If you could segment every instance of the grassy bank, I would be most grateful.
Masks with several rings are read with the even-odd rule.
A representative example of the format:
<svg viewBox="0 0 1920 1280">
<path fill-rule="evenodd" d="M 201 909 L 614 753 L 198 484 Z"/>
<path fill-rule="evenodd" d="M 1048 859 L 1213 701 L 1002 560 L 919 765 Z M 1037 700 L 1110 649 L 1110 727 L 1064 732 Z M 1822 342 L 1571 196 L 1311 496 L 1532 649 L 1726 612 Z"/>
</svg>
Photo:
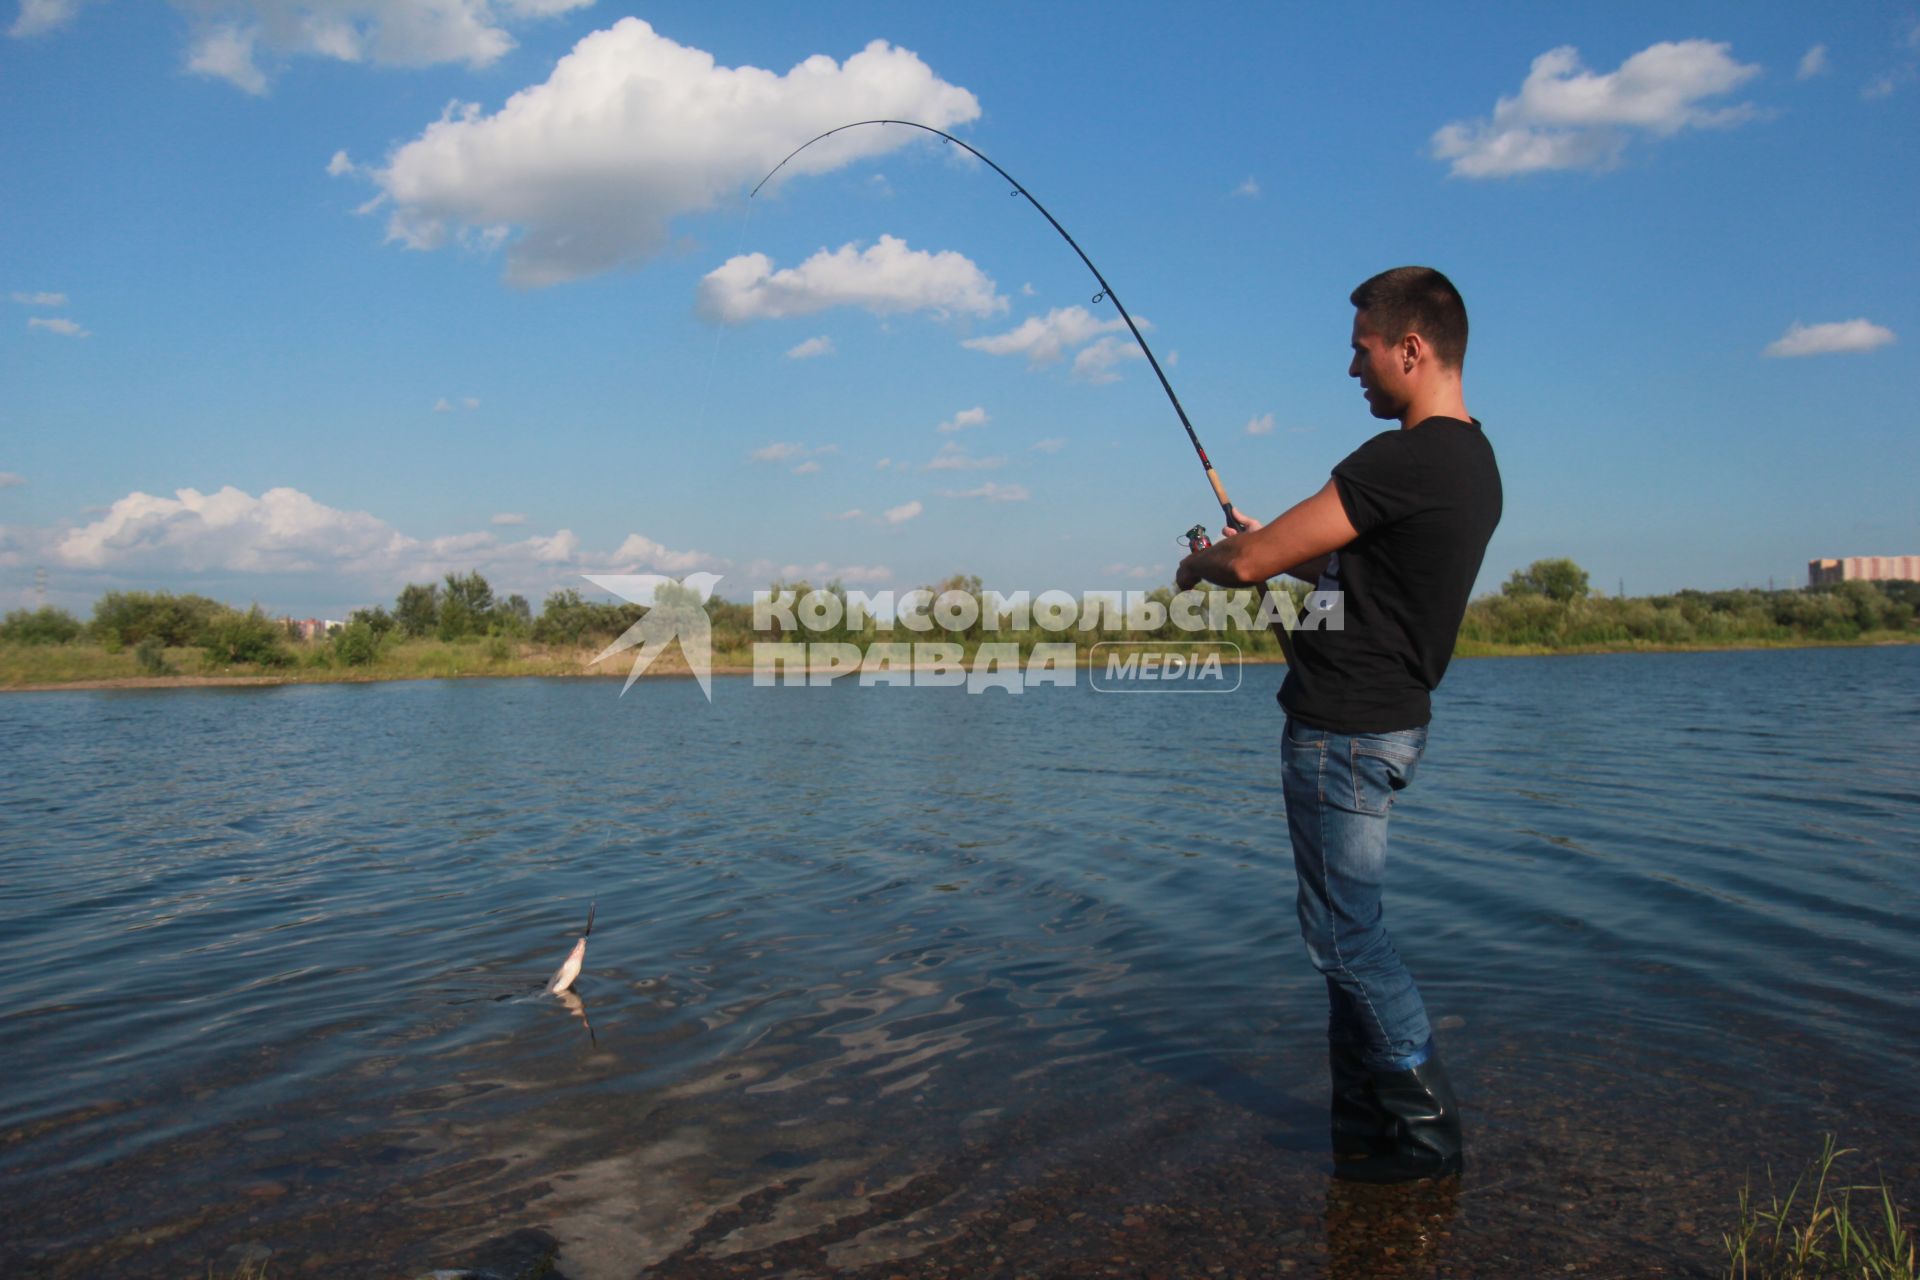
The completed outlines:
<svg viewBox="0 0 1920 1280">
<path fill-rule="evenodd" d="M 538 613 L 519 595 L 501 601 L 478 572 L 405 587 L 393 606 L 358 610 L 326 638 L 296 639 L 306 628 L 201 596 L 112 591 L 96 602 L 90 623 L 58 609 L 17 610 L 0 619 L 0 689 L 70 687 L 105 683 L 338 682 L 492 676 L 624 676 L 632 661 L 621 655 L 595 666 L 594 657 L 647 614 L 639 604 L 590 602 L 571 589 L 552 592 Z M 1024 658 L 1036 645 L 1072 643 L 1084 664 L 1103 640 L 1170 646 L 1231 645 L 1248 664 L 1281 661 L 1280 645 L 1259 618 L 1308 614 L 1305 584 L 1278 583 L 1264 615 L 1254 594 L 1238 589 L 1177 598 L 1167 586 L 1114 599 L 1046 603 L 1049 593 L 1017 605 L 984 591 L 979 577 L 957 575 L 902 599 L 902 627 L 882 627 L 869 602 L 838 584 L 775 583 L 756 604 L 701 597 L 685 586 L 662 587 L 654 605 L 704 615 L 716 672 L 752 670 L 758 643 L 807 641 L 816 665 L 829 660 L 825 644 L 960 643 L 969 659 L 981 644 L 1016 644 Z M 1848 582 L 1821 588 L 1678 593 L 1647 597 L 1594 595 L 1578 565 L 1562 560 L 1538 562 L 1466 608 L 1454 650 L 1461 657 L 1671 652 L 1920 642 L 1920 582 Z M 649 674 L 687 674 L 677 645 L 650 667 Z"/>
<path fill-rule="evenodd" d="M 1455 647 L 1456 658 L 1522 657 L 1642 653 L 1674 653 L 1823 648 L 1871 647 L 1920 643 L 1920 632 L 1880 630 L 1864 632 L 1852 638 L 1834 639 L 1808 637 L 1744 637 L 1682 641 L 1666 641 L 1631 639 L 1560 644 L 1498 642 L 1460 638 Z"/>
<path fill-rule="evenodd" d="M 65 687 L 160 687 L 220 684 L 334 683 L 479 677 L 625 677 L 631 665 L 630 653 L 592 664 L 602 646 L 551 645 L 493 637 L 445 641 L 421 639 L 384 643 L 369 663 L 345 664 L 334 647 L 323 642 L 290 645 L 291 660 L 282 664 L 220 663 L 195 646 L 162 648 L 157 664 L 126 649 L 114 651 L 81 639 L 58 645 L 0 643 L 0 690 L 32 690 Z M 1876 645 L 1920 642 L 1915 632 L 1867 632 L 1852 640 L 1762 639 L 1680 642 L 1634 640 L 1566 645 L 1500 643 L 1462 639 L 1455 652 L 1461 658 L 1523 657 L 1568 654 L 1658 653 Z M 717 674 L 743 673 L 753 670 L 752 649 L 735 647 L 715 651 L 711 666 Z M 650 665 L 647 676 L 687 676 L 690 670 L 676 647 Z M 1242 646 L 1241 661 L 1251 664 L 1281 661 L 1275 645 Z M 1079 662 L 1088 663 L 1098 635 L 1063 637 L 1079 642 Z M 1019 636 L 1023 654 L 1034 640 Z M 979 642 L 968 642 L 969 656 Z"/>
<path fill-rule="evenodd" d="M 352 665 L 341 660 L 335 647 L 323 642 L 289 645 L 291 660 L 281 663 L 220 663 L 199 647 L 168 647 L 160 650 L 158 667 L 127 649 L 114 652 L 84 640 L 57 645 L 0 644 L 0 688 L 13 689 L 107 683 L 156 687 L 216 683 L 338 683 L 487 676 L 496 677 L 534 676 L 553 677 L 623 675 L 630 663 L 615 659 L 592 666 L 598 647 L 551 646 L 492 637 L 452 641 L 412 640 L 383 644 L 370 662 Z M 655 662 L 649 673 L 686 675 L 687 666 L 676 650 Z M 715 654 L 715 668 L 750 665 L 750 654 Z"/>
</svg>

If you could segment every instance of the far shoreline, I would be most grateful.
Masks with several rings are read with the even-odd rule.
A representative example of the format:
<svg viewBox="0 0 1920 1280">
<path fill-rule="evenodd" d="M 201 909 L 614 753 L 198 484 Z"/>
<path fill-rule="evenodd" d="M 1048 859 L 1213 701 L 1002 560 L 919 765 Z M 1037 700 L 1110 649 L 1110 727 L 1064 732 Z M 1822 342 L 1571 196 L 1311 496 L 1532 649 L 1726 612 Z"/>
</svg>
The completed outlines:
<svg viewBox="0 0 1920 1280">
<path fill-rule="evenodd" d="M 277 687 L 303 685 L 390 683 L 428 680 L 511 679 L 573 679 L 626 680 L 627 671 L 578 669 L 414 671 L 376 672 L 363 669 L 310 667 L 288 672 L 106 676 L 85 676 L 65 680 L 0 683 L 0 693 Z M 1470 645 L 1454 653 L 1454 661 L 1524 658 L 1902 647 L 1920 644 L 1920 635 L 1895 639 L 1882 635 L 1870 639 L 1766 641 L 1716 643 L 1581 645 L 1567 647 Z M 682 662 L 669 666 L 659 665 L 643 674 L 642 679 L 691 679 L 694 675 Z M 732 678 L 754 675 L 754 666 L 729 663 L 711 667 L 710 676 Z M 1246 666 L 1286 665 L 1280 653 L 1243 654 L 1240 660 Z M 928 669 L 923 665 L 902 664 L 895 671 Z M 1085 670 L 1091 656 L 1076 665 Z"/>
</svg>

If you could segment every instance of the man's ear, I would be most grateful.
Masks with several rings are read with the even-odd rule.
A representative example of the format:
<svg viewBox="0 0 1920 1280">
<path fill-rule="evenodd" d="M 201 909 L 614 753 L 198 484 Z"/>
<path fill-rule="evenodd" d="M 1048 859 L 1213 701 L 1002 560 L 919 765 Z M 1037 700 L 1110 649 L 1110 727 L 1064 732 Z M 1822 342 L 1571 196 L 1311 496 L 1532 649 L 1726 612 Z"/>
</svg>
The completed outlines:
<svg viewBox="0 0 1920 1280">
<path fill-rule="evenodd" d="M 1410 332 L 1400 340 L 1397 353 L 1401 358 L 1404 372 L 1409 372 L 1426 356 L 1431 354 L 1430 349 L 1418 332 Z"/>
</svg>

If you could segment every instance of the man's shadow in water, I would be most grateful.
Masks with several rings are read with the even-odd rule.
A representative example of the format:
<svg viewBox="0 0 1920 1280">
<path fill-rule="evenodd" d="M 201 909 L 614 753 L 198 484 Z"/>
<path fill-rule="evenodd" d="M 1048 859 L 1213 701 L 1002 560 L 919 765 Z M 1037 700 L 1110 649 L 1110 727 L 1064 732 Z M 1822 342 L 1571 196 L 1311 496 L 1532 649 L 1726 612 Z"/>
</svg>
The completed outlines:
<svg viewBox="0 0 1920 1280">
<path fill-rule="evenodd" d="M 1430 1275 L 1459 1209 L 1461 1178 L 1452 1177 L 1379 1187 L 1329 1178 L 1322 1221 L 1328 1248 L 1328 1280 L 1422 1280 Z M 1220 1055 L 1153 1034 L 1123 1022 L 1107 1022 L 1111 1045 L 1127 1060 L 1189 1088 L 1202 1090 L 1275 1126 L 1262 1136 L 1269 1145 L 1284 1150 L 1318 1155 L 1331 1170 L 1327 1110 L 1288 1095 L 1269 1082 L 1248 1074 Z"/>
<path fill-rule="evenodd" d="M 1216 1052 L 1155 1034 L 1128 1022 L 1109 1019 L 1102 1022 L 1108 1049 L 1131 1063 L 1165 1077 L 1186 1088 L 1206 1091 L 1226 1103 L 1267 1121 L 1275 1127 L 1262 1136 L 1269 1145 L 1289 1151 L 1327 1155 L 1329 1116 L 1325 1109 L 1292 1097 L 1273 1083 L 1250 1074 Z"/>
</svg>

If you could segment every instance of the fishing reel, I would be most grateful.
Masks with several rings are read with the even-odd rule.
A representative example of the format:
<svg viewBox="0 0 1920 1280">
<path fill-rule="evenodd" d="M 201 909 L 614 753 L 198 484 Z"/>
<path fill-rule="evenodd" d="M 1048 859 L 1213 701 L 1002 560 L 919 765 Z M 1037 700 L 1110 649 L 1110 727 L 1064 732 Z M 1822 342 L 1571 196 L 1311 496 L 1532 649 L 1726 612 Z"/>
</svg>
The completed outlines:
<svg viewBox="0 0 1920 1280">
<path fill-rule="evenodd" d="M 1204 524 L 1197 523 L 1176 540 L 1187 548 L 1189 555 L 1210 548 L 1212 543 Z"/>
</svg>

